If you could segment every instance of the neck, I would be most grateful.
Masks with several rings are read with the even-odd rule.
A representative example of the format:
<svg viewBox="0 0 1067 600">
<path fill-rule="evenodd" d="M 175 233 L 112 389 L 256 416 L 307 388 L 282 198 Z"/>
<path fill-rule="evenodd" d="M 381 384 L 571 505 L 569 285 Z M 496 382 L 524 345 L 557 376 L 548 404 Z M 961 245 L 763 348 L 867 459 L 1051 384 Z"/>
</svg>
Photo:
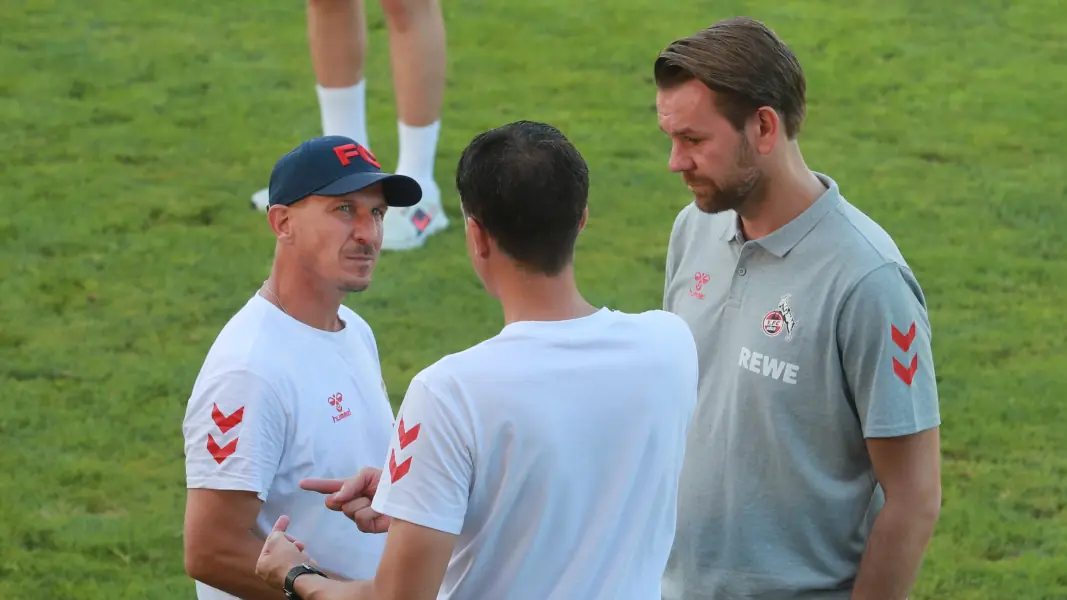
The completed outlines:
<svg viewBox="0 0 1067 600">
<path fill-rule="evenodd" d="M 496 277 L 498 294 L 504 313 L 505 325 L 520 321 L 558 321 L 584 317 L 597 313 L 597 308 L 588 303 L 581 295 L 574 280 L 573 267 L 569 266 L 557 275 L 549 276 L 533 274 L 516 269 L 511 269 L 506 274 Z"/>
<path fill-rule="evenodd" d="M 344 294 L 336 289 L 323 286 L 322 281 L 311 277 L 304 271 L 295 266 L 291 267 L 277 260 L 259 295 L 277 306 L 291 317 L 313 328 L 332 332 L 339 331 L 343 326 L 337 314 Z"/>
<path fill-rule="evenodd" d="M 826 191 L 826 187 L 806 165 L 794 141 L 785 149 L 786 157 L 780 168 L 768 172 L 764 185 L 758 196 L 750 199 L 737 211 L 740 217 L 742 230 L 747 239 L 757 239 L 772 233 L 797 217 L 813 204 Z"/>
</svg>

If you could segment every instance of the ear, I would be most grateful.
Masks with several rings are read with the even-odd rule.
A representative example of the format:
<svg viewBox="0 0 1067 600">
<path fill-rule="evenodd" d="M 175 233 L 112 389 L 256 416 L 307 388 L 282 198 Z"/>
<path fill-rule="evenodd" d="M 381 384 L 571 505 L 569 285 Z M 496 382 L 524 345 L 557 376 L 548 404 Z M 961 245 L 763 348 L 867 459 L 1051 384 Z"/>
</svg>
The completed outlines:
<svg viewBox="0 0 1067 600">
<path fill-rule="evenodd" d="M 267 212 L 267 218 L 273 232 L 281 243 L 290 243 L 293 235 L 291 213 L 290 215 L 291 208 L 283 205 L 275 205 L 270 207 Z"/>
<path fill-rule="evenodd" d="M 781 128 L 781 121 L 777 112 L 772 107 L 764 106 L 758 109 L 752 122 L 751 128 L 751 132 L 755 137 L 755 142 L 753 146 L 759 154 L 769 154 L 775 148 Z"/>
<path fill-rule="evenodd" d="M 583 231 L 587 221 L 588 215 L 588 205 L 583 210 L 583 214 L 579 226 L 579 232 Z"/>
<path fill-rule="evenodd" d="M 487 258 L 491 252 L 491 239 L 487 231 L 473 218 L 468 217 L 465 221 L 465 226 L 473 243 L 473 251 L 476 256 L 483 259 Z"/>
</svg>

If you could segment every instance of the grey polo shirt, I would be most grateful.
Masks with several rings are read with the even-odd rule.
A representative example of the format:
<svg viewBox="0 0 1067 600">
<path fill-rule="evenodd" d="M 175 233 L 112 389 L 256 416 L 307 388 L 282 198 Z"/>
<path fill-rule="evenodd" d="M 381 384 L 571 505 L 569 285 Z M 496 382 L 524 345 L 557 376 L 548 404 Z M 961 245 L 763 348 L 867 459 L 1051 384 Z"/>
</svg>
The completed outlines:
<svg viewBox="0 0 1067 600">
<path fill-rule="evenodd" d="M 883 503 L 865 445 L 865 438 L 901 436 L 941 425 L 925 296 L 893 240 L 882 228 L 842 197 L 835 181 L 817 173 L 828 189 L 812 206 L 788 224 L 760 240 L 744 241 L 734 213 L 704 214 L 691 204 L 679 214 L 671 234 L 667 256 L 664 308 L 686 319 L 699 345 L 700 399 L 689 433 L 685 466 L 681 478 L 676 539 L 664 578 L 665 600 L 790 599 L 847 599 L 872 523 Z"/>
</svg>

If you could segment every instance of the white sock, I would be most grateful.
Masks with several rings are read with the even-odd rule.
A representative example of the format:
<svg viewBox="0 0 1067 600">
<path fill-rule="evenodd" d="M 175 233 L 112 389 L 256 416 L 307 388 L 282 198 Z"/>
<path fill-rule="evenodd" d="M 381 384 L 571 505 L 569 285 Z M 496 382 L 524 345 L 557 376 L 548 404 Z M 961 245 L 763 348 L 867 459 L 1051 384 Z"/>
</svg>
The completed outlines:
<svg viewBox="0 0 1067 600">
<path fill-rule="evenodd" d="M 343 88 L 325 88 L 320 85 L 316 84 L 316 89 L 319 101 L 322 124 L 323 135 L 342 135 L 353 139 L 370 150 L 366 120 L 366 84 L 364 78 L 355 85 Z"/>
<path fill-rule="evenodd" d="M 435 184 L 433 177 L 440 122 L 440 119 L 427 126 L 410 126 L 398 120 L 398 135 L 399 155 L 397 173 L 410 176 L 424 186 Z"/>
</svg>

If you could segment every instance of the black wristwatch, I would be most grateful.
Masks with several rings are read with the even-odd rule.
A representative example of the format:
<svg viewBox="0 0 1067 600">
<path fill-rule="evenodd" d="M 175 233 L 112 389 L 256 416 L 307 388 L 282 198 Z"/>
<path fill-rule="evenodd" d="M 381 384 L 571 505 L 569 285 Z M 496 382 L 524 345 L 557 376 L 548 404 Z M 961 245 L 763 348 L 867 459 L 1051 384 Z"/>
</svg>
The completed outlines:
<svg viewBox="0 0 1067 600">
<path fill-rule="evenodd" d="M 313 567 L 305 563 L 294 567 L 289 571 L 284 581 L 283 590 L 287 598 L 291 600 L 303 600 L 294 590 L 294 586 L 296 578 L 302 575 L 309 574 L 313 574 L 318 575 L 324 578 L 328 578 L 323 572 Z"/>
</svg>

